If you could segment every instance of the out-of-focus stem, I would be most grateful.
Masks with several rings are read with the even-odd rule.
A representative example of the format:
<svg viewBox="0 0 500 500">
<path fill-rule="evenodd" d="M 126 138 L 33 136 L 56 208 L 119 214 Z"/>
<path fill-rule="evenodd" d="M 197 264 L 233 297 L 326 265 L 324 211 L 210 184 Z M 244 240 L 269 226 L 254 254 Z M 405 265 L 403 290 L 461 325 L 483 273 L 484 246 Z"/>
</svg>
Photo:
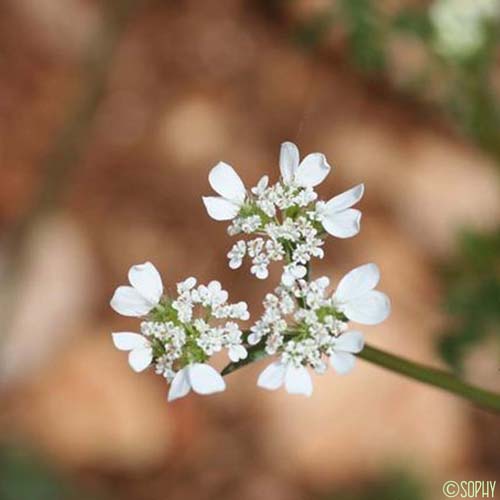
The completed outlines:
<svg viewBox="0 0 500 500">
<path fill-rule="evenodd" d="M 45 157 L 41 163 L 40 168 L 44 173 L 42 182 L 25 214 L 9 229 L 2 242 L 7 262 L 2 278 L 2 286 L 4 291 L 0 297 L 0 342 L 8 332 L 18 298 L 18 286 L 24 265 L 26 240 L 39 219 L 56 208 L 69 181 L 72 171 L 78 164 L 87 144 L 98 107 L 106 91 L 107 79 L 115 54 L 117 46 L 134 12 L 144 4 L 146 0 L 115 0 L 106 4 L 102 31 L 91 43 L 85 56 L 82 70 L 83 76 L 82 91 L 70 106 L 65 120 L 52 142 Z"/>
</svg>

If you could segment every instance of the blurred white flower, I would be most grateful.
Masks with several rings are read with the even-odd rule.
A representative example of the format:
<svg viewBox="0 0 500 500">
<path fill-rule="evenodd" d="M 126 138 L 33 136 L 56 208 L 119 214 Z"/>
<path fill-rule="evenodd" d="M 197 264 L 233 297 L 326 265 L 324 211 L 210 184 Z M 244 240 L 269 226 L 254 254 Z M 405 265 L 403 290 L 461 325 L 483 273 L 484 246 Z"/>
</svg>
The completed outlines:
<svg viewBox="0 0 500 500">
<path fill-rule="evenodd" d="M 496 0 L 436 0 L 430 8 L 429 15 L 434 31 L 434 44 L 437 52 L 450 59 L 462 59 L 474 55 L 484 44 L 486 40 L 486 23 L 500 17 L 500 3 Z"/>
</svg>

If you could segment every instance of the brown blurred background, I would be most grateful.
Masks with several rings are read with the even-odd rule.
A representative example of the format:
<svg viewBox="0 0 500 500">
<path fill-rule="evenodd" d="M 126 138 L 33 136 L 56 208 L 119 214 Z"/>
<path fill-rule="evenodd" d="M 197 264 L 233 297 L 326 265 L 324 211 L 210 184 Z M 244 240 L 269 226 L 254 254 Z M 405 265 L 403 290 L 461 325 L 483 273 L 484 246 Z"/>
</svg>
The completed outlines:
<svg viewBox="0 0 500 500">
<path fill-rule="evenodd" d="M 113 314 L 107 303 L 115 287 L 125 281 L 129 265 L 150 259 L 161 270 L 167 289 L 186 276 L 221 280 L 234 300 L 246 300 L 256 314 L 263 296 L 278 278 L 276 272 L 264 283 L 251 279 L 247 269 L 229 271 L 225 255 L 231 244 L 224 225 L 208 219 L 200 197 L 209 193 L 208 170 L 220 159 L 232 164 L 250 186 L 266 172 L 276 179 L 279 144 L 286 139 L 296 142 L 303 152 L 323 151 L 335 169 L 319 190 L 325 198 L 364 181 L 362 232 L 355 239 L 327 242 L 327 256 L 314 270 L 337 278 L 352 267 L 374 260 L 382 269 L 382 288 L 393 300 L 393 314 L 383 325 L 364 329 L 369 341 L 382 349 L 459 372 L 463 378 L 492 390 L 500 390 L 498 327 L 498 251 L 500 135 L 497 101 L 500 85 L 499 46 L 495 19 L 484 23 L 485 39 L 479 51 L 462 59 L 436 53 L 430 2 L 351 0 L 326 1 L 4 0 L 0 5 L 0 302 L 0 500 L 89 498 L 136 500 L 185 499 L 407 499 L 442 499 L 441 484 L 449 479 L 500 480 L 500 419 L 450 395 L 360 362 L 351 377 L 315 376 L 315 393 L 311 399 L 261 391 L 254 386 L 261 365 L 253 365 L 230 376 L 226 393 L 208 398 L 193 396 L 167 405 L 165 381 L 151 373 L 133 374 L 123 353 L 114 350 L 109 332 L 137 324 Z"/>
</svg>

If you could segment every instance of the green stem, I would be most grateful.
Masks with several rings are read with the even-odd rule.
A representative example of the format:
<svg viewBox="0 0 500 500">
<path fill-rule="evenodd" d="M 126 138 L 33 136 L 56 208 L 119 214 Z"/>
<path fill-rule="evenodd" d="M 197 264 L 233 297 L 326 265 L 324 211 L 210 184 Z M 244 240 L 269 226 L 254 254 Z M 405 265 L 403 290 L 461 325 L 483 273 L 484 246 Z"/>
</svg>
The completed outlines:
<svg viewBox="0 0 500 500">
<path fill-rule="evenodd" d="M 457 395 L 478 405 L 488 409 L 500 412 L 500 394 L 488 391 L 474 386 L 462 381 L 451 374 L 441 370 L 408 360 L 381 350 L 366 344 L 363 350 L 358 356 L 367 361 L 402 375 L 442 389 Z"/>
<path fill-rule="evenodd" d="M 399 374 L 442 389 L 463 398 L 492 411 L 500 412 L 500 394 L 494 393 L 466 383 L 449 373 L 426 365 L 414 362 L 386 352 L 365 344 L 364 350 L 357 355 L 366 361 L 370 362 Z M 266 357 L 263 343 L 249 349 L 249 357 L 237 363 L 231 363 L 224 368 L 221 375 L 227 375 L 247 365 Z"/>
</svg>

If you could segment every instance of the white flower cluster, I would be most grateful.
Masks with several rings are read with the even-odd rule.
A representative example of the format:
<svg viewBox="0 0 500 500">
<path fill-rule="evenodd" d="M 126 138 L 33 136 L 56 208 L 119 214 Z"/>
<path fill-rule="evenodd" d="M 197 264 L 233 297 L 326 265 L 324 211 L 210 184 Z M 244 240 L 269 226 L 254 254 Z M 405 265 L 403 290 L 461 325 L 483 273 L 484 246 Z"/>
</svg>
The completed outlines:
<svg viewBox="0 0 500 500">
<path fill-rule="evenodd" d="M 171 384 L 168 398 L 169 402 L 185 395 L 191 390 L 204 395 L 225 390 L 225 383 L 219 373 L 206 363 L 213 354 L 227 348 L 230 361 L 236 362 L 247 357 L 247 351 L 242 342 L 242 332 L 239 326 L 234 320 L 249 320 L 249 315 L 246 303 L 228 304 L 228 294 L 217 280 L 205 285 L 196 286 L 196 279 L 191 277 L 177 284 L 178 295 L 174 300 L 163 297 L 163 285 L 159 273 L 150 262 L 131 267 L 129 274 L 130 286 L 118 287 L 110 303 L 115 311 L 125 316 L 146 317 L 140 327 L 140 334 L 132 332 L 121 332 L 113 333 L 113 340 L 116 347 L 121 350 L 129 351 L 129 364 L 136 371 L 142 371 L 153 363 L 157 374 L 163 375 Z"/>
<path fill-rule="evenodd" d="M 487 34 L 487 25 L 500 18 L 500 2 L 496 0 L 436 0 L 432 5 L 429 12 L 430 18 L 434 31 L 434 44 L 437 52 L 447 58 L 460 60 L 470 57 L 479 51 L 485 45 Z"/>
<path fill-rule="evenodd" d="M 191 277 L 178 284 L 176 298 L 164 297 L 161 276 L 150 262 L 133 266 L 129 272 L 130 286 L 118 286 L 111 301 L 112 309 L 125 316 L 144 317 L 139 333 L 129 332 L 112 333 L 115 347 L 129 352 L 129 362 L 134 371 L 141 371 L 150 365 L 170 383 L 169 401 L 185 396 L 192 390 L 199 394 L 210 394 L 225 390 L 224 378 L 206 362 L 214 354 L 226 348 L 231 362 L 239 366 L 262 354 L 279 357 L 259 375 L 257 386 L 271 390 L 284 386 L 289 393 L 311 395 L 312 383 L 308 368 L 319 374 L 326 372 L 329 363 L 339 374 L 350 372 L 355 362 L 355 355 L 364 348 L 363 333 L 349 328 L 349 321 L 370 325 L 383 321 L 390 313 L 389 297 L 375 289 L 380 279 L 378 267 L 374 264 L 362 265 L 343 276 L 333 294 L 328 292 L 330 281 L 326 276 L 310 281 L 310 266 L 312 258 L 322 258 L 324 238 L 329 234 L 341 238 L 354 237 L 360 230 L 361 211 L 351 208 L 363 197 L 364 185 L 360 184 L 326 202 L 319 200 L 314 188 L 323 181 L 331 169 L 323 154 L 311 153 L 300 162 L 298 148 L 290 142 L 282 143 L 279 162 L 281 177 L 273 186 L 266 175 L 248 192 L 237 173 L 228 164 L 220 163 L 209 172 L 209 183 L 219 195 L 202 198 L 208 213 L 213 219 L 231 221 L 228 233 L 252 235 L 235 243 L 228 254 L 230 268 L 238 269 L 246 256 L 251 259 L 251 273 L 260 279 L 268 278 L 270 262 L 282 262 L 281 284 L 264 298 L 264 314 L 246 331 L 242 331 L 238 322 L 250 319 L 246 303 L 228 304 L 228 294 L 217 281 L 197 286 L 196 279 Z"/>
<path fill-rule="evenodd" d="M 267 354 L 272 355 L 279 354 L 279 360 L 268 366 L 261 374 L 258 381 L 258 386 L 271 390 L 277 389 L 284 384 L 289 393 L 309 395 L 312 393 L 312 380 L 306 368 L 310 366 L 317 374 L 323 374 L 327 369 L 327 359 L 338 374 L 346 374 L 354 367 L 355 355 L 363 349 L 364 341 L 362 333 L 348 328 L 348 321 L 352 320 L 364 324 L 375 324 L 384 320 L 389 314 L 390 304 L 386 295 L 374 289 L 380 278 L 378 267 L 374 264 L 367 264 L 350 271 L 340 282 L 334 294 L 326 293 L 331 281 L 325 276 L 309 282 L 300 279 L 291 287 L 278 287 L 273 294 L 268 294 L 264 301 L 264 315 L 251 329 L 248 342 L 254 345 L 262 343 Z"/>
<path fill-rule="evenodd" d="M 293 143 L 287 142 L 282 145 L 280 155 L 281 180 L 270 186 L 268 176 L 263 176 L 255 187 L 247 192 L 242 181 L 232 167 L 222 162 L 213 168 L 209 176 L 210 185 L 220 196 L 203 198 L 208 214 L 216 220 L 232 220 L 227 232 L 231 235 L 244 234 L 256 235 L 255 239 L 237 241 L 227 255 L 230 268 L 235 269 L 241 267 L 245 255 L 251 259 L 251 273 L 261 280 L 269 277 L 268 265 L 274 261 L 285 261 L 282 276 L 282 283 L 290 287 L 297 279 L 305 278 L 308 265 L 312 258 L 323 258 L 324 254 L 322 247 L 327 233 L 340 238 L 346 238 L 356 235 L 360 228 L 361 211 L 351 208 L 363 197 L 364 188 L 363 183 L 325 202 L 317 200 L 318 196 L 313 188 L 323 181 L 331 169 L 324 155 L 319 153 L 310 154 L 300 162 L 299 151 Z"/>
</svg>

